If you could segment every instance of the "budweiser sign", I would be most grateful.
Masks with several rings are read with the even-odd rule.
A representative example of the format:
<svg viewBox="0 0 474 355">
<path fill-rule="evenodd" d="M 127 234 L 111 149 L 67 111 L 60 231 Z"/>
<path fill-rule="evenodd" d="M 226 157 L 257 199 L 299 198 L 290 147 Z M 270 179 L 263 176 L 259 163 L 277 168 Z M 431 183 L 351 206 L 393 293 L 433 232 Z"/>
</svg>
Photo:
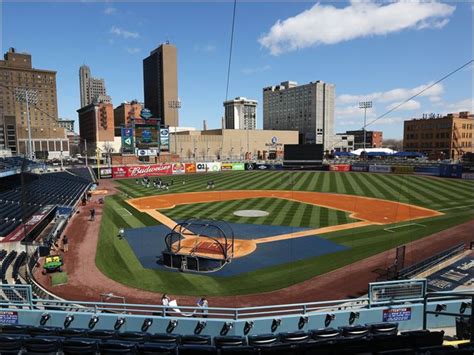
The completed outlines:
<svg viewBox="0 0 474 355">
<path fill-rule="evenodd" d="M 158 164 L 156 165 L 138 166 L 128 167 L 128 172 L 127 176 L 130 177 L 157 176 L 162 175 L 168 175 L 172 174 L 172 164 Z"/>
</svg>

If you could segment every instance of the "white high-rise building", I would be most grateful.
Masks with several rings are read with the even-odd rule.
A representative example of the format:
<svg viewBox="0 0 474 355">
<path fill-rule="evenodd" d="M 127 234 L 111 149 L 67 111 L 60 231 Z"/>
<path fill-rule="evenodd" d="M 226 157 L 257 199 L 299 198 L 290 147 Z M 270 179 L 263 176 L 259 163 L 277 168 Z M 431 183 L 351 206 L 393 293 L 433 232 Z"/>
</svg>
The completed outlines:
<svg viewBox="0 0 474 355">
<path fill-rule="evenodd" d="M 111 101 L 110 97 L 107 95 L 106 90 L 104 79 L 93 78 L 89 67 L 85 65 L 82 65 L 79 70 L 80 86 L 80 94 L 81 108 L 95 102 L 98 103 L 110 103 Z"/>
<path fill-rule="evenodd" d="M 263 128 L 271 130 L 295 130 L 299 131 L 299 140 L 300 144 L 323 144 L 325 149 L 330 149 L 331 141 L 334 134 L 334 114 L 335 92 L 335 85 L 321 81 L 310 82 L 309 84 L 299 85 L 295 82 L 291 81 L 286 81 L 278 85 L 263 88 Z"/>
<path fill-rule="evenodd" d="M 256 130 L 256 113 L 257 101 L 255 100 L 248 99 L 244 97 L 237 97 L 236 99 L 230 100 L 224 102 L 225 111 L 224 122 L 226 129 L 233 129 Z"/>
</svg>

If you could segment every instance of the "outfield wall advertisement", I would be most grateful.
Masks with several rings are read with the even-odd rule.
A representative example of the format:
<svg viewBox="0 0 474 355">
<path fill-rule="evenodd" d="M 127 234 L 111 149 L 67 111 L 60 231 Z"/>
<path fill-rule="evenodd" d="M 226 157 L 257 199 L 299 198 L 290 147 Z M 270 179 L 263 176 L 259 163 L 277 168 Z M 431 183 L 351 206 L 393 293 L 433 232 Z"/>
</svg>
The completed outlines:
<svg viewBox="0 0 474 355">
<path fill-rule="evenodd" d="M 173 164 L 165 163 L 159 164 L 140 166 L 116 167 L 112 168 L 112 174 L 113 178 L 138 178 L 148 176 L 150 177 L 153 176 L 169 175 L 173 174 Z"/>
<path fill-rule="evenodd" d="M 414 171 L 414 167 L 412 166 L 392 166 L 392 172 L 396 174 L 412 174 Z"/>
<path fill-rule="evenodd" d="M 344 172 L 348 172 L 351 171 L 351 165 L 349 164 L 339 164 L 335 165 L 330 165 L 330 166 L 329 170 L 332 171 Z"/>
<path fill-rule="evenodd" d="M 391 171 L 391 166 L 385 165 L 370 165 L 369 168 L 369 172 L 384 173 L 390 173 Z"/>
</svg>

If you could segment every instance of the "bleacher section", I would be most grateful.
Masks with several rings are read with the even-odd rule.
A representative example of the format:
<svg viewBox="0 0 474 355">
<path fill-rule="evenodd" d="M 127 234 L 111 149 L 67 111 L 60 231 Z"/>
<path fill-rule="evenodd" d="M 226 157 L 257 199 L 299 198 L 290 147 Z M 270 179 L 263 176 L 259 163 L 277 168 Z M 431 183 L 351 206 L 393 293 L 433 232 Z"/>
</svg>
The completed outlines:
<svg viewBox="0 0 474 355">
<path fill-rule="evenodd" d="M 0 177 L 12 175 L 19 173 L 21 169 L 24 159 L 23 157 L 18 157 L 0 157 Z M 39 165 L 33 161 L 26 159 L 27 168 L 28 170 Z"/>
<path fill-rule="evenodd" d="M 410 331 L 397 334 L 397 324 L 386 323 L 363 326 L 348 327 L 337 329 L 329 328 L 305 332 L 301 331 L 289 333 L 255 335 L 246 337 L 242 336 L 212 336 L 206 335 L 151 334 L 144 332 L 120 332 L 109 330 L 89 330 L 48 327 L 32 327 L 13 325 L 1 325 L 0 352 L 9 351 L 30 351 L 54 354 L 58 353 L 71 354 L 236 354 L 384 354 L 471 354 L 474 349 L 473 344 L 466 344 L 458 349 L 451 346 L 443 346 L 443 331 Z"/>
<path fill-rule="evenodd" d="M 13 231 L 21 222 L 23 214 L 28 218 L 43 206 L 50 205 L 71 206 L 75 204 L 86 190 L 91 182 L 69 172 L 59 172 L 39 175 L 27 174 L 29 182 L 26 185 L 26 201 L 25 212 L 23 212 L 21 203 L 22 199 L 22 192 L 21 187 L 17 184 L 12 186 L 10 190 L 0 192 L 0 231 L 0 237 L 4 237 Z"/>
<path fill-rule="evenodd" d="M 69 168 L 66 170 L 90 182 L 91 183 L 95 183 L 97 180 L 94 173 L 92 171 L 89 167 L 82 167 L 78 168 Z"/>
</svg>

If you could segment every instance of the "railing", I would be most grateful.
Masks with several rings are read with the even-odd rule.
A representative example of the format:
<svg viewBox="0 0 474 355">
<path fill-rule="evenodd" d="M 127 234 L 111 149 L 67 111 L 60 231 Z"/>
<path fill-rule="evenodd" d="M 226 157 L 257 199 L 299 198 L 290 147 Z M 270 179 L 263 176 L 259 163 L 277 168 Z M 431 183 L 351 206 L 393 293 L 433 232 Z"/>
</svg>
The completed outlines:
<svg viewBox="0 0 474 355">
<path fill-rule="evenodd" d="M 434 293 L 432 292 L 427 293 L 424 297 L 423 304 L 423 329 L 427 329 L 428 317 L 429 314 L 433 315 L 436 317 L 440 316 L 463 317 L 468 317 L 470 324 L 470 341 L 474 342 L 474 311 L 473 307 L 474 301 L 474 293 L 472 289 L 469 293 L 453 292 Z M 437 304 L 434 311 L 427 308 L 430 301 L 435 301 L 440 302 L 445 301 L 458 300 L 460 299 L 465 299 L 471 302 L 462 302 L 458 312 L 448 312 L 446 304 L 440 303 Z M 469 307 L 471 311 L 469 317 L 464 313 Z"/>
<path fill-rule="evenodd" d="M 400 301 L 418 300 L 423 298 L 427 290 L 427 279 L 414 279 L 412 280 L 406 280 L 392 281 L 369 283 L 369 291 L 368 296 L 370 305 L 378 305 Z"/>
<path fill-rule="evenodd" d="M 425 270 L 431 267 L 452 256 L 464 251 L 465 247 L 464 243 L 455 246 L 451 248 L 445 250 L 439 253 L 411 266 L 404 268 L 398 271 L 397 277 L 401 279 L 405 279 L 420 273 Z"/>
</svg>

